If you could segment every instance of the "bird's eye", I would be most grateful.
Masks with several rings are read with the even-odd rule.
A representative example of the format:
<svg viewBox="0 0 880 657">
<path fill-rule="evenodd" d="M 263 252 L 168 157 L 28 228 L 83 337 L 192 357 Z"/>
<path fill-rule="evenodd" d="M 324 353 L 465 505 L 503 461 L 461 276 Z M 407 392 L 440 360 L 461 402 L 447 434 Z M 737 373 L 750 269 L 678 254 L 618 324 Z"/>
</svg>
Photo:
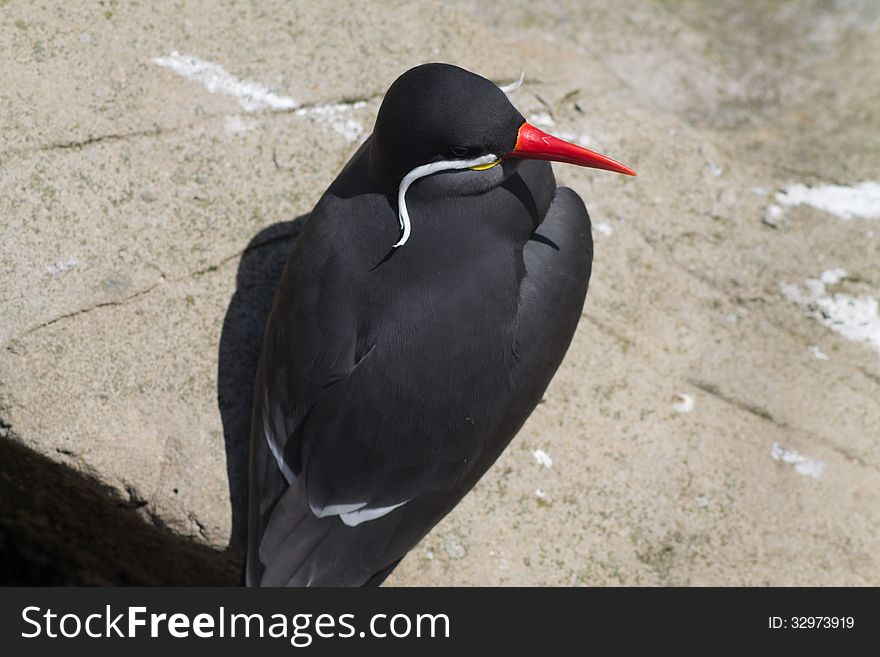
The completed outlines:
<svg viewBox="0 0 880 657">
<path fill-rule="evenodd" d="M 469 153 L 470 148 L 458 146 L 451 149 L 451 152 L 454 157 L 461 158 L 465 156 Z"/>
</svg>

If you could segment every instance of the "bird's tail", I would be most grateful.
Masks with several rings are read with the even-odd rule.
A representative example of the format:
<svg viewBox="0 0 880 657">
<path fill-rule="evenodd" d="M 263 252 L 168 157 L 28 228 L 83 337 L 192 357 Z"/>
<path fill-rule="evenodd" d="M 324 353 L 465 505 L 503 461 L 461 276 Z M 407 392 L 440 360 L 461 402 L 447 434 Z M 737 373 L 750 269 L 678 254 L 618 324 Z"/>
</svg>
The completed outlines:
<svg viewBox="0 0 880 657">
<path fill-rule="evenodd" d="M 309 505 L 302 477 L 298 477 L 282 494 L 275 505 L 266 515 L 261 536 L 252 542 L 247 557 L 247 586 L 378 586 L 391 572 L 400 560 L 401 556 L 391 555 L 391 564 L 385 555 L 376 553 L 376 538 L 368 523 L 357 527 L 346 526 L 337 516 L 320 518 L 314 515 Z"/>
</svg>

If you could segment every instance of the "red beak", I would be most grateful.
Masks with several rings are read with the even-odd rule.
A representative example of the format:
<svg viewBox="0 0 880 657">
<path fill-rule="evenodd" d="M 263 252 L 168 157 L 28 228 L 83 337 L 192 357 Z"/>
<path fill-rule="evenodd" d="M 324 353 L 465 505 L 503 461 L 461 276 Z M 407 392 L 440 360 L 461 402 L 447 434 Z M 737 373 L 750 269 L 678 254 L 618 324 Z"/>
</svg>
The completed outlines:
<svg viewBox="0 0 880 657">
<path fill-rule="evenodd" d="M 547 134 L 528 123 L 524 123 L 519 129 L 517 141 L 514 150 L 508 153 L 503 157 L 557 161 L 587 167 L 602 169 L 632 176 L 637 175 L 632 169 L 605 156 Z"/>
</svg>

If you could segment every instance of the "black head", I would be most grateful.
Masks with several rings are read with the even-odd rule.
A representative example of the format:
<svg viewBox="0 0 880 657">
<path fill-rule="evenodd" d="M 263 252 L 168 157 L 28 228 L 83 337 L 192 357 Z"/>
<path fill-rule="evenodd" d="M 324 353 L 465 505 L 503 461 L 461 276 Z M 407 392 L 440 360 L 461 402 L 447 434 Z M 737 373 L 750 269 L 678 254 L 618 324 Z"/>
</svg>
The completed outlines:
<svg viewBox="0 0 880 657">
<path fill-rule="evenodd" d="M 371 144 L 370 165 L 374 176 L 386 186 L 394 188 L 407 173 L 416 167 L 433 162 L 472 159 L 489 154 L 500 156 L 514 150 L 520 128 L 526 121 L 498 86 L 485 78 L 453 65 L 431 62 L 414 68 L 401 75 L 388 90 L 378 113 Z"/>
<path fill-rule="evenodd" d="M 551 160 L 636 175 L 631 169 L 605 156 L 547 134 L 527 123 L 498 86 L 482 77 L 452 65 L 435 63 L 416 67 L 403 74 L 390 87 L 380 108 L 370 144 L 369 163 L 371 177 L 388 192 L 397 191 L 399 216 L 402 234 L 395 247 L 405 244 L 412 230 L 405 199 L 407 188 L 419 178 L 456 169 L 473 169 L 479 174 L 501 162 L 501 158 Z M 484 184 L 497 184 L 500 179 L 497 174 L 480 181 Z M 459 194 L 466 188 L 460 184 L 451 192 Z M 472 183 L 474 176 L 468 174 L 468 178 Z"/>
</svg>

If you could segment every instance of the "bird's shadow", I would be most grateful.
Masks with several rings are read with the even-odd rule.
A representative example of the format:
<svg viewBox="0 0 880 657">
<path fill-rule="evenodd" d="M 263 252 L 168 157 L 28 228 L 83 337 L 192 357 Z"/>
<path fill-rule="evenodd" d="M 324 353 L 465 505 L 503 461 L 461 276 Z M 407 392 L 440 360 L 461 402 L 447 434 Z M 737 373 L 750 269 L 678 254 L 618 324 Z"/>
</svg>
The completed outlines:
<svg viewBox="0 0 880 657">
<path fill-rule="evenodd" d="M 249 442 L 254 383 L 265 329 L 279 281 L 294 244 L 308 215 L 302 215 L 294 220 L 277 223 L 260 231 L 250 242 L 240 258 L 236 278 L 236 289 L 227 307 L 219 346 L 217 399 L 223 426 L 232 521 L 229 551 L 240 557 L 244 556 L 247 535 Z"/>
</svg>

